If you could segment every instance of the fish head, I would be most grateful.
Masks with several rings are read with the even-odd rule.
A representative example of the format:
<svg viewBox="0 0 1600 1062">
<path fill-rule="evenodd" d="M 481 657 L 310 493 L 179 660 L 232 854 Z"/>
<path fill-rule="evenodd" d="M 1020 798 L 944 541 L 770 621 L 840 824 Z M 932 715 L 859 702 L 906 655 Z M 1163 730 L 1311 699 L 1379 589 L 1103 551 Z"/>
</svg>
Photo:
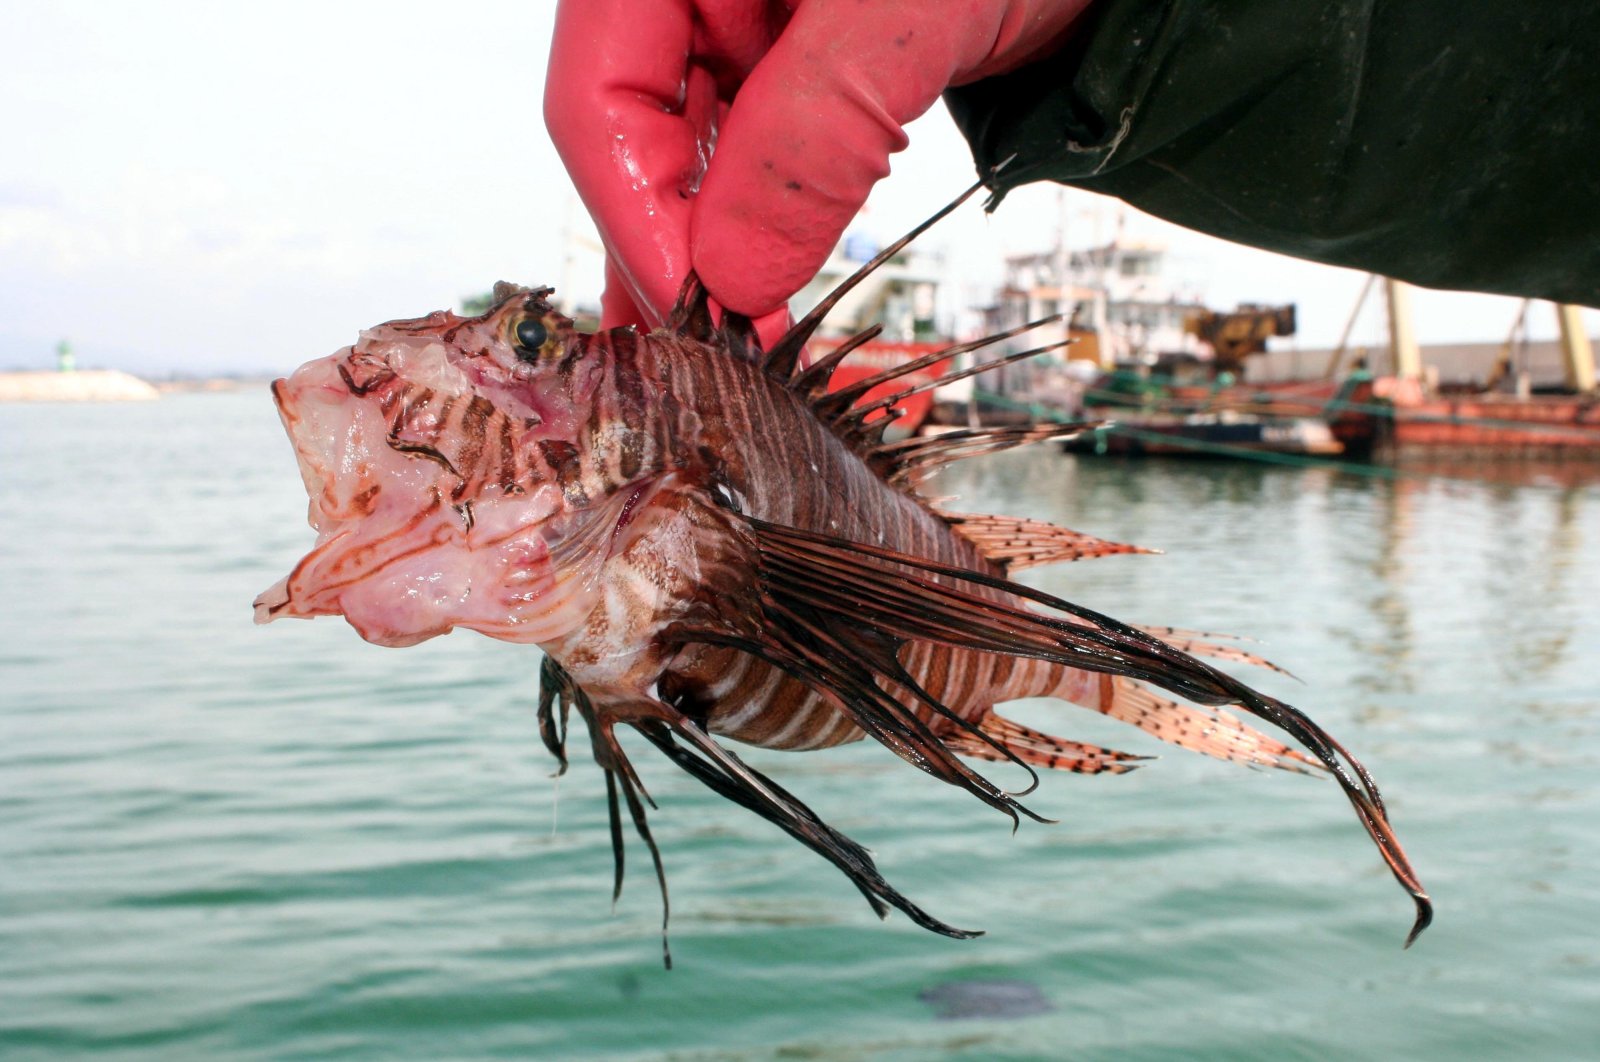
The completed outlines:
<svg viewBox="0 0 1600 1062">
<path fill-rule="evenodd" d="M 468 318 L 445 311 L 368 328 L 353 345 L 304 366 L 271 386 L 309 497 L 308 518 L 318 540 L 288 576 L 255 599 L 256 621 L 341 614 L 369 641 L 392 646 L 410 645 L 463 626 L 512 641 L 543 642 L 562 636 L 583 619 L 590 559 L 568 546 L 583 517 L 533 452 L 571 446 L 587 417 L 597 369 L 582 356 L 583 335 L 547 301 L 551 289 L 527 289 L 501 283 L 486 314 Z"/>
</svg>

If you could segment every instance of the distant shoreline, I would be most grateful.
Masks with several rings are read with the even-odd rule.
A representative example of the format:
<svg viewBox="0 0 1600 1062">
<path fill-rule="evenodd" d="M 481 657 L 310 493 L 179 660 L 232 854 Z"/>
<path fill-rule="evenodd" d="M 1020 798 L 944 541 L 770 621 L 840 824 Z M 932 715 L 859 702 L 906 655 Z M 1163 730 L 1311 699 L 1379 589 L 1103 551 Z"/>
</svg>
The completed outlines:
<svg viewBox="0 0 1600 1062">
<path fill-rule="evenodd" d="M 246 377 L 179 378 L 153 382 L 155 387 L 161 394 L 231 393 L 252 390 L 267 390 L 275 377 L 271 375 Z"/>
<path fill-rule="evenodd" d="M 276 375 L 266 373 L 251 376 L 175 377 L 164 379 L 148 379 L 117 370 L 87 369 L 69 372 L 47 371 L 0 371 L 0 403 L 149 401 L 167 395 L 254 392 L 266 392 Z"/>
<path fill-rule="evenodd" d="M 13 403 L 54 402 L 97 402 L 150 401 L 160 397 L 160 392 L 148 382 L 130 374 L 114 370 L 85 370 L 68 372 L 52 371 L 14 372 L 0 373 L 0 402 Z"/>
</svg>

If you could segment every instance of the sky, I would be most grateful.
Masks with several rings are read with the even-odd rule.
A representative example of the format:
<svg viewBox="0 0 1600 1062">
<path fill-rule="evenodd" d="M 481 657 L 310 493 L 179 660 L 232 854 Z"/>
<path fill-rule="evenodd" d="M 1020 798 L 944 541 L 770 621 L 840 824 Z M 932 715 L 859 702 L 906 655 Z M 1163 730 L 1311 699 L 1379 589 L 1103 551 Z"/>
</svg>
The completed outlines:
<svg viewBox="0 0 1600 1062">
<path fill-rule="evenodd" d="M 543 128 L 540 111 L 554 2 L 141 4 L 7 0 L 0 12 L 0 369 L 46 367 L 60 339 L 70 338 L 81 364 L 145 374 L 281 373 L 350 342 L 363 326 L 455 305 L 502 279 L 556 286 L 591 304 L 599 295 L 601 264 L 594 235 Z M 1362 286 L 1363 275 L 1230 245 L 1127 211 L 1124 235 L 1168 244 L 1175 279 L 1217 308 L 1245 301 L 1298 303 L 1302 347 L 1333 346 Z M 952 264 L 949 298 L 979 303 L 999 279 L 1003 255 L 1050 248 L 1064 213 L 1070 245 L 1084 245 L 1116 224 L 1117 203 L 1035 185 L 1010 196 L 993 217 L 971 204 L 923 239 Z M 974 179 L 971 158 L 940 105 L 910 127 L 911 145 L 875 193 L 857 227 L 885 241 L 931 213 Z M 1414 305 L 1421 341 L 1503 340 L 1517 312 L 1517 299 L 1419 291 Z M 1376 342 L 1384 322 L 1376 299 L 1357 327 L 1357 342 Z M 1555 335 L 1554 310 L 1540 306 L 1529 317 L 1535 338 Z"/>
</svg>

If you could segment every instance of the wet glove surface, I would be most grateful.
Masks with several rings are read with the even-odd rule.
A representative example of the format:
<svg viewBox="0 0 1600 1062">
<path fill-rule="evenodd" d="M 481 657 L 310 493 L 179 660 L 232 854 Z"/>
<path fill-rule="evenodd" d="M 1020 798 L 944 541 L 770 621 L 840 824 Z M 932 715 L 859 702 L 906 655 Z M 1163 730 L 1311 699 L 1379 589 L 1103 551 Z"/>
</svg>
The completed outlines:
<svg viewBox="0 0 1600 1062">
<path fill-rule="evenodd" d="M 559 7 L 545 100 L 546 124 L 608 248 L 602 325 L 659 324 L 690 267 L 701 275 L 716 303 L 755 317 L 768 343 L 784 330 L 786 300 L 814 275 L 906 139 L 901 127 L 927 110 L 948 87 L 1003 73 L 1058 50 L 1089 0 L 892 0 L 864 5 L 851 0 L 805 0 L 790 4 L 734 0 L 570 0 Z"/>
</svg>

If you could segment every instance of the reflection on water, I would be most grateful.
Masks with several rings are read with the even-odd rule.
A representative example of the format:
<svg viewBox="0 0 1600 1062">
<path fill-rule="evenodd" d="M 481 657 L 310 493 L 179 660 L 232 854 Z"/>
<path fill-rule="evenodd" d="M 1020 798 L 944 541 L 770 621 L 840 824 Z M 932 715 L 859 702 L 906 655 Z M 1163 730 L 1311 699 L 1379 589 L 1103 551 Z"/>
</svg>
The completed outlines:
<svg viewBox="0 0 1600 1062">
<path fill-rule="evenodd" d="M 1527 459 L 1519 457 L 1499 459 L 1489 456 L 1465 457 L 1443 457 L 1421 453 L 1406 456 L 1394 467 L 1400 475 L 1421 480 L 1451 480 L 1474 484 L 1496 484 L 1516 490 L 1531 488 L 1565 491 L 1600 488 L 1600 461 L 1592 458 L 1556 459 L 1539 458 Z"/>
<path fill-rule="evenodd" d="M 1566 471 L 1454 468 L 1388 479 L 1286 467 L 1071 459 L 1045 447 L 956 467 L 937 484 L 954 508 L 1022 513 L 1168 551 L 1026 572 L 1037 585 L 1126 619 L 1246 634 L 1306 682 L 1259 674 L 1254 682 L 1308 710 L 1373 768 L 1440 916 L 1411 952 L 1398 949 L 1410 914 L 1333 787 L 1317 779 L 1247 771 L 1168 748 L 1101 717 L 1044 701 L 1016 709 L 1049 731 L 1162 757 L 1125 778 L 1046 777 L 1029 804 L 1061 824 L 1022 828 L 868 745 L 812 755 L 750 752 L 749 759 L 875 851 L 888 878 L 936 915 L 989 933 L 962 943 L 874 917 L 830 867 L 640 749 L 673 894 L 675 974 L 660 970 L 652 883 L 633 878 L 613 914 L 602 779 L 579 761 L 556 791 L 532 721 L 533 652 L 464 634 L 398 652 L 364 645 L 338 621 L 251 627 L 249 601 L 308 545 L 302 488 L 265 395 L 173 397 L 145 407 L 0 408 L 0 871 L 0 1054 L 9 1057 L 1001 1058 L 1573 1058 L 1600 1042 L 1600 894 L 1599 489 Z"/>
<path fill-rule="evenodd" d="M 1416 482 L 1377 481 L 1370 484 L 1369 502 L 1378 518 L 1373 524 L 1374 537 L 1364 539 L 1353 536 L 1341 542 L 1341 558 L 1350 571 L 1368 576 L 1350 579 L 1348 594 L 1362 609 L 1360 626 L 1334 627 L 1334 635 L 1345 642 L 1365 666 L 1352 680 L 1363 692 L 1372 695 L 1414 692 L 1414 677 L 1409 667 L 1413 644 L 1412 620 L 1406 596 L 1409 589 L 1408 558 L 1413 530 L 1411 501 Z M 1380 703 L 1370 702 L 1362 707 L 1367 712 L 1382 711 Z"/>
<path fill-rule="evenodd" d="M 1552 490 L 1542 506 L 1526 505 L 1511 488 L 1498 488 L 1491 494 L 1494 523 L 1499 533 L 1489 539 L 1482 591 L 1488 600 L 1501 602 L 1499 621 L 1485 620 L 1498 630 L 1498 662 L 1508 683 L 1535 681 L 1557 669 L 1569 653 L 1576 626 L 1574 594 L 1593 595 L 1573 585 L 1582 537 L 1575 518 L 1582 507 L 1576 489 Z"/>
</svg>

